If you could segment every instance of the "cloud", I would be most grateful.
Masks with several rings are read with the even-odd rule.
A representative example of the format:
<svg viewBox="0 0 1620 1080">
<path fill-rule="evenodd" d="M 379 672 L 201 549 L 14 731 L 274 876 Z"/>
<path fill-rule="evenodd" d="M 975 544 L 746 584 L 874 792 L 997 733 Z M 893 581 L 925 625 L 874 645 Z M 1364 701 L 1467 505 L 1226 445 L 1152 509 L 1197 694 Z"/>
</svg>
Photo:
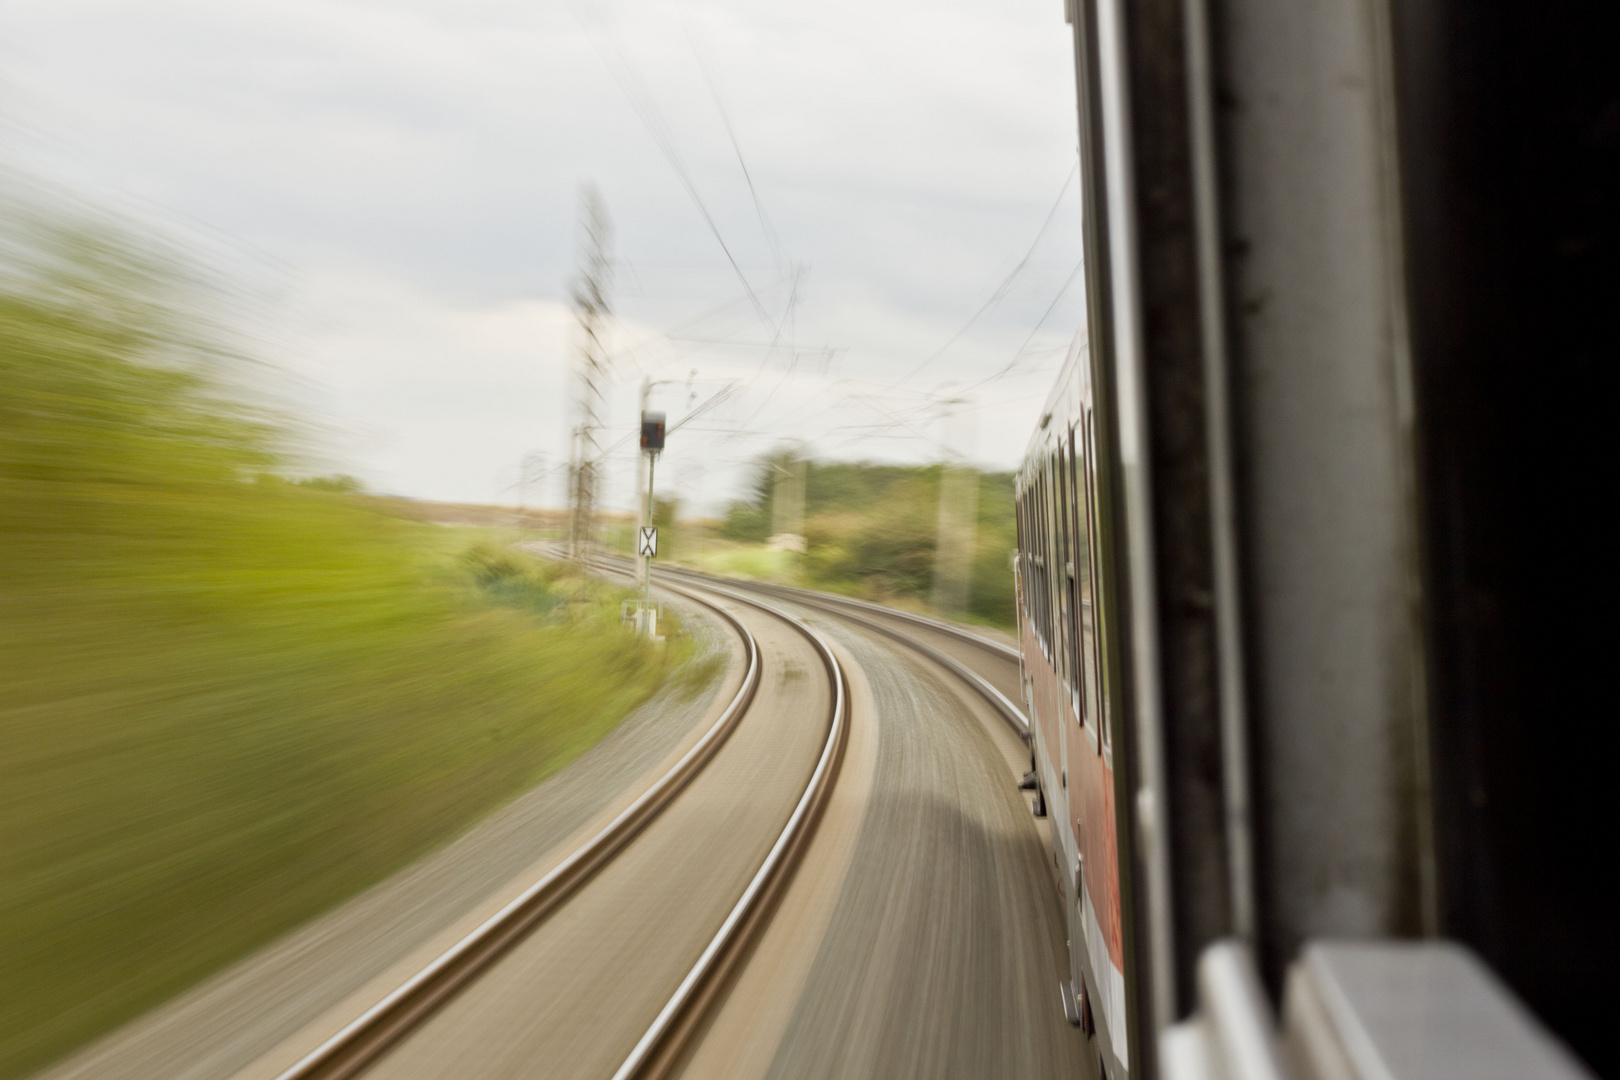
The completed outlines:
<svg viewBox="0 0 1620 1080">
<path fill-rule="evenodd" d="M 289 334 L 275 348 L 333 434 L 327 452 L 389 490 L 447 498 L 487 499 L 529 450 L 566 459 L 569 280 L 574 259 L 576 190 L 584 178 L 599 183 L 614 217 L 621 341 L 647 340 L 623 360 L 613 422 L 630 424 L 642 377 L 755 380 L 729 404 L 725 422 L 752 432 L 689 435 L 713 463 L 694 498 L 718 502 L 735 478 L 726 465 L 787 437 L 839 455 L 921 460 L 935 454 L 936 420 L 858 434 L 870 418 L 847 381 L 880 388 L 899 379 L 951 338 L 1030 245 L 1072 163 L 1075 132 L 1069 39 L 1058 0 L 1009 4 L 987 0 L 832 0 L 809 6 L 738 1 L 400 3 L 306 0 L 257 2 L 18 0 L 0 13 L 13 148 L 40 171 L 163 218 L 234 236 L 287 270 Z M 1053 311 L 1013 377 L 980 390 L 977 456 L 1005 466 L 1015 460 L 1068 340 L 1083 319 L 1078 288 L 1051 306 L 1079 254 L 1077 201 L 1071 197 L 1003 300 L 896 398 L 969 385 L 1006 366 L 1050 305 Z M 785 319 L 792 267 L 807 268 L 780 339 L 798 347 L 765 354 L 773 333 L 744 302 L 697 325 L 708 341 L 667 342 L 662 333 L 744 294 L 726 256 L 643 121 L 654 113 L 773 323 Z M 716 84 L 781 249 L 773 252 L 709 87 Z"/>
</svg>

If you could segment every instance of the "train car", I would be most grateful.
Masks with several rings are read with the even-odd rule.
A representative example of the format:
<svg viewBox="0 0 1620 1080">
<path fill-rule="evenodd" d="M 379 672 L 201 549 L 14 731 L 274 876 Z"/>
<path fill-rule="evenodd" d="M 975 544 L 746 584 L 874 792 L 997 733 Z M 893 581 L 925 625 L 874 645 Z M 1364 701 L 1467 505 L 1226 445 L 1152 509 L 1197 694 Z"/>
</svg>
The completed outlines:
<svg viewBox="0 0 1620 1080">
<path fill-rule="evenodd" d="M 1096 1039 L 1101 1066 L 1110 1078 L 1130 1075 L 1115 769 L 1115 680 L 1109 673 L 1117 658 L 1108 597 L 1114 574 L 1105 539 L 1109 512 L 1105 499 L 1106 479 L 1099 467 L 1095 402 L 1085 337 L 1075 341 L 1017 476 L 1016 497 L 1019 552 L 1016 560 L 1020 642 L 1024 660 L 1025 697 L 1030 716 L 1036 812 L 1049 817 L 1054 856 L 1064 873 L 1070 949 L 1070 979 L 1061 986 L 1066 1013 Z"/>
<path fill-rule="evenodd" d="M 1067 896 L 1069 1016 L 1094 1031 L 1101 1069 L 1113 1080 L 1372 1080 L 1410 1075 L 1620 1077 L 1611 983 L 1620 961 L 1620 878 L 1602 872 L 1620 810 L 1613 774 L 1613 534 L 1596 523 L 1614 485 L 1613 378 L 1620 365 L 1620 66 L 1613 63 L 1613 5 L 1562 3 L 1549 15 L 1501 0 L 1359 0 L 1307 5 L 1248 0 L 1067 1 L 1074 60 L 1086 322 L 1042 411 L 1017 478 L 1018 604 L 1037 811 L 1046 813 Z"/>
</svg>

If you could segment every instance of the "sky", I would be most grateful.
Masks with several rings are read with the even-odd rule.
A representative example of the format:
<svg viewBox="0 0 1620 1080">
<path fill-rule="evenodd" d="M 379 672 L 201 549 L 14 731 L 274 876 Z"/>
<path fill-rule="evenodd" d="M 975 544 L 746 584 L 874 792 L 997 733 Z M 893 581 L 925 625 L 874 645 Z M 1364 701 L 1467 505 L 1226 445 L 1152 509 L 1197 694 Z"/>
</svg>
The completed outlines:
<svg viewBox="0 0 1620 1080">
<path fill-rule="evenodd" d="M 693 511 L 713 514 L 740 491 L 758 455 L 791 444 L 820 459 L 922 462 L 951 458 L 1003 469 L 1016 463 L 1067 348 L 1084 323 L 1072 60 L 1061 0 L 823 0 L 815 4 L 583 0 L 358 3 L 350 0 L 142 0 L 10 0 L 0 8 L 0 162 L 178 238 L 261 299 L 253 345 L 278 371 L 283 394 L 313 423 L 308 469 L 357 475 L 374 491 L 445 500 L 561 505 L 574 415 L 577 327 L 569 296 L 578 258 L 581 186 L 595 185 L 611 221 L 612 276 L 604 504 L 626 508 L 634 497 L 632 433 L 643 388 L 672 425 L 719 393 L 720 400 L 669 437 L 658 486 Z"/>
</svg>

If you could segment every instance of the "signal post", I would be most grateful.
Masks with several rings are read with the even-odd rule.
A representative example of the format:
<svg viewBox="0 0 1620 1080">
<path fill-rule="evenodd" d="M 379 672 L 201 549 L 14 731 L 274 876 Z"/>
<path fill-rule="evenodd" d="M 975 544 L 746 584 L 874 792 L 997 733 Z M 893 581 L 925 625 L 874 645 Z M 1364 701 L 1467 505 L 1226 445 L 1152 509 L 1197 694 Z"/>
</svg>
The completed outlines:
<svg viewBox="0 0 1620 1080">
<path fill-rule="evenodd" d="M 657 528 L 653 523 L 654 513 L 654 478 L 656 459 L 664 448 L 666 431 L 665 413 L 643 410 L 641 420 L 640 447 L 647 460 L 647 484 L 643 524 L 638 528 L 637 543 L 637 554 L 641 561 L 641 574 L 643 595 L 636 621 L 638 631 L 652 638 L 657 636 L 657 612 L 651 603 L 650 590 L 650 573 L 652 559 L 656 556 L 658 543 Z"/>
</svg>

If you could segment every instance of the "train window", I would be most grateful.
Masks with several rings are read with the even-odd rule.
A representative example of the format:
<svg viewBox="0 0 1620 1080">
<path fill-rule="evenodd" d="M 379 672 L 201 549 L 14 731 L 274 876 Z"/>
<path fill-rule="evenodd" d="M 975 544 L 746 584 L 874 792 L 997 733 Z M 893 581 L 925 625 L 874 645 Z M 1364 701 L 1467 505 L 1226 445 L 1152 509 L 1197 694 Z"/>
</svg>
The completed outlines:
<svg viewBox="0 0 1620 1080">
<path fill-rule="evenodd" d="M 1090 565 L 1090 546 L 1086 518 L 1086 486 L 1080 474 L 1084 464 L 1084 450 L 1080 448 L 1075 429 L 1071 428 L 1067 444 L 1066 465 L 1066 496 L 1069 506 L 1066 524 L 1072 538 L 1065 582 L 1073 627 L 1071 638 L 1071 665 L 1074 673 L 1072 691 L 1076 714 L 1082 725 L 1095 724 L 1094 686 L 1095 680 L 1094 670 L 1088 662 L 1092 643 L 1089 631 Z"/>
<path fill-rule="evenodd" d="M 1030 584 L 1030 601 L 1034 632 L 1037 645 L 1044 651 L 1046 634 L 1044 604 L 1044 525 L 1042 521 L 1040 479 L 1038 471 L 1033 471 L 1030 479 L 1029 496 L 1029 506 L 1031 533 L 1032 570 Z"/>
<path fill-rule="evenodd" d="M 1057 681 L 1061 686 L 1064 676 L 1062 652 L 1062 614 L 1057 588 L 1061 579 L 1063 555 L 1059 526 L 1060 512 L 1057 502 L 1058 484 L 1053 472 L 1053 459 L 1049 457 L 1042 463 L 1047 485 L 1048 539 L 1050 553 L 1048 582 L 1049 594 L 1051 638 L 1051 660 Z"/>
<path fill-rule="evenodd" d="M 1044 505 L 1044 487 L 1039 469 L 1034 473 L 1032 507 L 1037 571 L 1034 582 L 1034 600 L 1036 612 L 1037 641 L 1043 652 L 1047 651 L 1048 632 L 1046 609 L 1046 588 L 1045 584 L 1047 553 Z"/>
<path fill-rule="evenodd" d="M 1045 583 L 1046 589 L 1048 655 L 1058 679 L 1062 679 L 1062 669 L 1060 647 L 1060 623 L 1056 593 L 1057 577 L 1061 572 L 1061 555 L 1056 528 L 1055 497 L 1056 493 L 1052 469 L 1052 461 L 1049 457 L 1043 464 L 1044 507 L 1046 519 L 1045 537 L 1047 552 Z"/>
<path fill-rule="evenodd" d="M 1071 520 L 1073 511 L 1072 476 L 1069 466 L 1070 453 L 1067 442 L 1060 440 L 1053 458 L 1053 475 L 1056 482 L 1055 500 L 1058 548 L 1055 570 L 1055 580 L 1059 618 L 1059 646 L 1063 678 L 1071 694 L 1072 706 L 1078 711 L 1079 668 L 1075 661 L 1076 634 L 1074 620 L 1075 607 L 1072 595 L 1072 582 L 1074 571 L 1074 549 Z"/>
<path fill-rule="evenodd" d="M 1052 650 L 1053 636 L 1053 616 L 1051 598 L 1051 577 L 1053 557 L 1052 527 L 1050 498 L 1051 487 L 1049 474 L 1043 462 L 1040 475 L 1042 531 L 1043 559 L 1042 592 L 1044 643 L 1048 659 L 1053 660 Z"/>
<path fill-rule="evenodd" d="M 1024 491 L 1014 483 L 1013 492 L 1013 554 L 1017 556 L 1017 564 L 1020 568 L 1018 577 L 1029 576 L 1029 557 L 1025 556 L 1024 538 L 1030 534 L 1024 529 Z M 1024 589 L 1016 589 L 1013 594 L 1013 601 L 1019 611 L 1019 615 L 1024 615 Z"/>
<path fill-rule="evenodd" d="M 1040 498 L 1038 504 L 1041 519 L 1042 571 L 1041 591 L 1043 643 L 1048 659 L 1052 659 L 1052 612 L 1050 582 L 1053 550 L 1051 531 L 1050 492 L 1050 481 L 1044 467 L 1041 471 L 1039 484 Z"/>
<path fill-rule="evenodd" d="M 1101 575 L 1101 534 L 1099 528 L 1100 501 L 1097 486 L 1095 428 L 1094 419 L 1089 409 L 1082 414 L 1083 448 L 1086 458 L 1085 478 L 1086 486 L 1086 526 L 1091 539 L 1090 577 L 1091 595 L 1090 643 L 1088 662 L 1096 688 L 1097 724 L 1102 752 L 1111 757 L 1111 731 L 1112 711 L 1107 688 L 1107 658 L 1102 651 L 1105 638 L 1101 631 L 1105 615 Z"/>
<path fill-rule="evenodd" d="M 1089 453 L 1087 415 L 1083 413 L 1074 435 L 1077 504 L 1074 527 L 1076 532 L 1078 616 L 1080 632 L 1080 656 L 1083 675 L 1086 719 L 1094 738 L 1100 733 L 1100 689 L 1097 659 L 1097 621 L 1094 568 L 1095 550 L 1091 514 L 1094 499 L 1090 473 L 1092 457 Z"/>
<path fill-rule="evenodd" d="M 1022 586 L 1018 599 L 1026 618 L 1028 614 L 1029 535 L 1027 516 L 1027 490 L 1021 485 L 1016 497 L 1015 514 L 1017 533 L 1017 551 L 1019 551 Z"/>
<path fill-rule="evenodd" d="M 1027 576 L 1027 560 L 1024 556 L 1026 534 L 1023 522 L 1023 501 L 1021 491 L 1015 481 L 1014 502 L 1015 544 L 1014 550 L 1017 561 L 1014 565 L 1024 567 L 1016 572 L 1014 600 L 1021 626 L 1021 620 L 1024 615 L 1022 589 L 1017 587 L 1018 579 Z"/>
<path fill-rule="evenodd" d="M 1029 540 L 1031 559 L 1031 570 L 1028 583 L 1028 603 L 1031 616 L 1032 630 L 1037 647 L 1043 647 L 1044 637 L 1043 609 L 1041 604 L 1043 561 L 1040 533 L 1038 477 L 1031 475 L 1027 494 L 1027 511 L 1030 531 Z"/>
<path fill-rule="evenodd" d="M 1039 632 L 1037 595 L 1039 570 L 1034 508 L 1034 494 L 1032 478 L 1026 478 L 1024 503 L 1026 566 L 1024 603 L 1030 622 L 1031 633 L 1038 637 Z"/>
</svg>

